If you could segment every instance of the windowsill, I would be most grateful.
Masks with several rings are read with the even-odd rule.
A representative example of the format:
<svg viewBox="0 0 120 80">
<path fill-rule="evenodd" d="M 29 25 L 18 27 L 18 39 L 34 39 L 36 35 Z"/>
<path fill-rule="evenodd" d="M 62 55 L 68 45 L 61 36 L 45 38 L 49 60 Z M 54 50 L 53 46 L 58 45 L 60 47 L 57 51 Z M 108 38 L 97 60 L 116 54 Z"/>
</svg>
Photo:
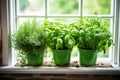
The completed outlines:
<svg viewBox="0 0 120 80">
<path fill-rule="evenodd" d="M 35 74 L 33 73 L 38 74 L 38 73 L 43 74 L 111 74 L 112 76 L 112 74 L 116 75 L 120 75 L 120 67 L 114 67 L 116 66 L 110 67 L 49 67 L 45 66 L 35 67 L 27 66 L 23 67 L 15 66 L 2 66 L 4 67 L 0 67 L 0 73 L 30 73 Z"/>
<path fill-rule="evenodd" d="M 46 65 L 36 67 L 30 66 L 23 66 L 23 67 L 11 65 L 12 66 L 4 66 L 0 67 L 0 73 L 21 73 L 25 74 L 24 73 L 32 74 L 36 73 L 34 74 L 109 74 L 113 75 L 112 74 L 116 75 L 120 75 L 120 67 L 117 66 L 113 64 L 111 64 L 111 61 L 107 59 L 105 59 L 101 58 L 103 59 L 98 59 L 97 64 L 100 64 L 95 66 L 89 67 L 80 66 L 78 67 L 72 66 L 68 67 L 64 67 L 52 66 L 54 65 L 50 66 Z M 102 65 L 103 64 L 105 65 Z"/>
</svg>

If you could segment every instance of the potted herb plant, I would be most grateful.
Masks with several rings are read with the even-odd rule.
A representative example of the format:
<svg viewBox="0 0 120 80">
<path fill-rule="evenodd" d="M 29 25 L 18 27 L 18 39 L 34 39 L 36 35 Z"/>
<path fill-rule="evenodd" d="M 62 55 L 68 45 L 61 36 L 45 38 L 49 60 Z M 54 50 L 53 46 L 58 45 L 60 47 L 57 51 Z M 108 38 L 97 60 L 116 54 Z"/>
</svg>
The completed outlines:
<svg viewBox="0 0 120 80">
<path fill-rule="evenodd" d="M 16 49 L 21 52 L 21 51 L 26 54 L 27 62 L 28 65 L 35 66 L 41 65 L 43 63 L 43 59 L 44 51 L 46 45 L 45 41 L 44 30 L 42 26 L 40 24 L 36 19 L 35 17 L 31 22 L 29 18 L 26 22 L 25 22 L 19 26 L 18 30 L 16 32 L 13 36 L 13 42 L 15 49 Z"/>
<path fill-rule="evenodd" d="M 74 39 L 69 33 L 70 32 L 67 26 L 58 22 L 53 22 L 45 21 L 44 24 L 45 28 L 45 32 L 47 36 L 46 38 L 47 42 L 46 40 L 48 46 L 53 50 L 53 59 L 55 64 L 59 66 L 65 66 L 69 65 L 70 62 L 71 52 L 72 49 L 75 44 L 75 40 Z"/>
<path fill-rule="evenodd" d="M 97 56 L 98 53 L 102 51 L 104 51 L 104 54 L 108 48 L 109 48 L 112 43 L 112 38 L 111 38 L 112 36 L 109 30 L 109 26 L 108 26 L 107 22 L 106 22 L 102 19 L 97 17 L 93 18 L 83 17 L 85 18 L 81 18 L 80 21 L 73 24 L 72 25 L 79 31 L 78 35 L 79 35 L 78 39 L 75 39 L 78 41 L 77 45 L 79 49 L 80 53 L 80 64 L 86 66 L 91 66 L 96 64 Z"/>
</svg>

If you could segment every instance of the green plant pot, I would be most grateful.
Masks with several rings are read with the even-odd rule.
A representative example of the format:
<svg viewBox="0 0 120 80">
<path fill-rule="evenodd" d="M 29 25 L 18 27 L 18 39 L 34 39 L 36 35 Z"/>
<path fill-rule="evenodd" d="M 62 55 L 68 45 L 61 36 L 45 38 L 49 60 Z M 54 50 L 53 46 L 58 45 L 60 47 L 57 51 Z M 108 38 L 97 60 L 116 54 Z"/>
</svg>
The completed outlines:
<svg viewBox="0 0 120 80">
<path fill-rule="evenodd" d="M 98 51 L 99 50 L 91 50 L 79 49 L 80 52 L 79 59 L 80 57 L 79 61 L 80 59 L 80 64 L 86 66 L 92 66 L 96 64 L 97 57 Z"/>
<path fill-rule="evenodd" d="M 38 52 L 30 52 L 26 54 L 27 61 L 28 65 L 33 66 L 40 66 L 43 62 L 44 52 L 45 51 L 41 50 Z"/>
<path fill-rule="evenodd" d="M 53 57 L 54 63 L 58 66 L 66 66 L 70 64 L 71 51 L 69 50 L 54 50 L 53 53 Z"/>
</svg>

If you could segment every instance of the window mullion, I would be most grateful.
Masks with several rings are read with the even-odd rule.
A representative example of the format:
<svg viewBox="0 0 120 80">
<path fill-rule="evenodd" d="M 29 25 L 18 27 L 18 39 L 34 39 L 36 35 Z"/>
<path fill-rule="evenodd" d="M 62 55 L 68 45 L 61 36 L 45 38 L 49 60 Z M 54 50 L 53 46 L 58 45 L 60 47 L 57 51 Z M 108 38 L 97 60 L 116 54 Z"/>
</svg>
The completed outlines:
<svg viewBox="0 0 120 80">
<path fill-rule="evenodd" d="M 74 15 L 65 15 L 53 16 L 49 16 L 47 15 L 46 17 L 48 18 L 80 18 L 80 16 Z M 99 17 L 104 18 L 110 18 L 108 19 L 113 18 L 113 16 L 107 15 L 98 15 Z M 19 18 L 20 17 L 24 17 L 22 18 L 27 17 L 34 17 L 34 15 L 20 15 L 16 16 Z M 83 16 L 86 17 L 96 17 L 96 15 L 85 15 L 87 16 Z M 45 17 L 45 16 L 42 16 L 36 15 L 36 17 L 42 18 L 46 18 Z"/>
<path fill-rule="evenodd" d="M 79 5 L 81 5 L 80 16 L 83 16 L 83 0 L 80 0 L 81 4 Z"/>
<path fill-rule="evenodd" d="M 45 19 L 49 18 L 47 17 L 48 13 L 48 6 L 47 8 L 48 4 L 48 0 L 45 0 Z"/>
</svg>

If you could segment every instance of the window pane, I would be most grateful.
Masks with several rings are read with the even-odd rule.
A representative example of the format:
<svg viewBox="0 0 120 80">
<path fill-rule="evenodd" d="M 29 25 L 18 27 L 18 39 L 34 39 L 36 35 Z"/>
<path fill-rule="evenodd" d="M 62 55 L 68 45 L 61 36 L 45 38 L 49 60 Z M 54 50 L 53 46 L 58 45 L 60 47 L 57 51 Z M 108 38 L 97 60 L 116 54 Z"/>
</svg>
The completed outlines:
<svg viewBox="0 0 120 80">
<path fill-rule="evenodd" d="M 48 0 L 48 14 L 50 15 L 54 15 L 65 14 L 63 15 L 67 14 L 72 15 L 70 14 L 78 15 L 79 13 L 79 0 Z"/>
<path fill-rule="evenodd" d="M 46 0 L 18 0 L 17 4 L 18 14 L 22 14 L 31 15 L 44 15 L 45 11 L 44 2 Z"/>
<path fill-rule="evenodd" d="M 109 57 L 111 55 L 112 49 L 110 48 L 106 51 L 105 55 L 103 52 L 101 52 L 98 54 L 99 58 L 104 57 Z M 108 23 L 108 30 L 111 30 L 112 25 L 111 21 L 113 20 L 111 19 L 104 19 L 106 23 L 107 25 Z"/>
<path fill-rule="evenodd" d="M 79 20 L 79 18 L 48 18 L 49 21 L 55 21 L 60 22 L 64 24 L 69 24 L 75 22 Z"/>
<path fill-rule="evenodd" d="M 23 23 L 29 19 L 27 18 L 18 18 L 17 21 L 17 26 L 21 25 Z M 44 18 L 36 18 L 38 22 L 39 21 L 41 24 L 44 20 Z M 33 18 L 30 18 L 30 20 L 33 20 Z"/>
<path fill-rule="evenodd" d="M 84 4 L 83 9 L 83 15 L 90 14 L 94 14 L 95 10 L 96 11 L 100 14 L 111 14 L 111 0 L 82 0 L 84 1 L 83 4 L 84 2 L 83 6 Z"/>
</svg>

